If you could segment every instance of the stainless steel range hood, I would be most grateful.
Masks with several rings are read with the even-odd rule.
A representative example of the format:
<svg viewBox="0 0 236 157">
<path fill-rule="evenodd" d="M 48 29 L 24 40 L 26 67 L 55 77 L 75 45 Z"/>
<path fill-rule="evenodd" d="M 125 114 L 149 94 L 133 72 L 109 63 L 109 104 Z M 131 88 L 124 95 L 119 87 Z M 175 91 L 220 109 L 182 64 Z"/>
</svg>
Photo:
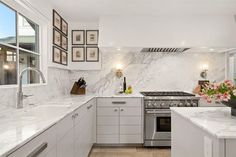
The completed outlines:
<svg viewBox="0 0 236 157">
<path fill-rule="evenodd" d="M 189 48 L 144 48 L 140 51 L 143 52 L 158 52 L 173 53 L 181 53 L 185 51 L 191 49 Z"/>
</svg>

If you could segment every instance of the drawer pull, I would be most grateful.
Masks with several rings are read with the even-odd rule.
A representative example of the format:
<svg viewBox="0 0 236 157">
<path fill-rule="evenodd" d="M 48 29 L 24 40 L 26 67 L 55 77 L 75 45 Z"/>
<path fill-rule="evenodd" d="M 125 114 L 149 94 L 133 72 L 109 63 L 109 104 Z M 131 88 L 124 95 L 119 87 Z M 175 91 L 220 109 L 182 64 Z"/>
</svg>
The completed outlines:
<svg viewBox="0 0 236 157">
<path fill-rule="evenodd" d="M 124 101 L 112 101 L 112 104 L 126 104 L 126 102 Z"/>
<path fill-rule="evenodd" d="M 94 106 L 92 105 L 91 105 L 87 107 L 88 110 Z"/>
<path fill-rule="evenodd" d="M 117 112 L 118 110 L 119 109 L 114 109 L 114 112 Z"/>
<path fill-rule="evenodd" d="M 124 109 L 120 109 L 122 113 L 124 110 Z"/>
<path fill-rule="evenodd" d="M 45 142 L 43 143 L 34 150 L 28 155 L 25 157 L 36 157 L 40 154 L 47 148 L 48 144 Z"/>
</svg>

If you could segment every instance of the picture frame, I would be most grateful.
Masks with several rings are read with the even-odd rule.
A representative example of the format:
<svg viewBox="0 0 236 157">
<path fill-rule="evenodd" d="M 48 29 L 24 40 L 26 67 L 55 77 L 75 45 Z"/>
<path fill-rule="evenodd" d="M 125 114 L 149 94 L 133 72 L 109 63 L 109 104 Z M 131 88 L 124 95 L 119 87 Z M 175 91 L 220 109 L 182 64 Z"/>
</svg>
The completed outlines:
<svg viewBox="0 0 236 157">
<path fill-rule="evenodd" d="M 61 23 L 61 30 L 63 34 L 67 36 L 68 34 L 68 24 L 62 17 L 61 20 L 62 18 Z"/>
<path fill-rule="evenodd" d="M 71 42 L 72 40 L 72 45 L 84 45 L 85 43 L 85 31 L 83 30 L 72 30 L 72 38 Z"/>
<path fill-rule="evenodd" d="M 53 26 L 59 30 L 61 30 L 61 26 L 62 20 L 61 16 L 56 12 L 57 11 L 53 9 Z"/>
<path fill-rule="evenodd" d="M 99 48 L 97 47 L 86 47 L 86 62 L 99 62 Z"/>
<path fill-rule="evenodd" d="M 55 46 L 53 46 L 53 53 L 52 57 L 54 57 L 52 59 L 54 63 L 58 63 L 61 64 L 61 50 Z"/>
<path fill-rule="evenodd" d="M 66 36 L 62 35 L 61 36 L 61 48 L 65 50 L 66 52 L 68 49 L 68 38 Z"/>
<path fill-rule="evenodd" d="M 85 60 L 85 47 L 72 47 L 72 52 L 71 50 L 72 54 L 72 62 L 84 62 Z"/>
<path fill-rule="evenodd" d="M 98 43 L 99 31 L 97 30 L 86 30 L 86 45 L 98 45 Z"/>
<path fill-rule="evenodd" d="M 61 42 L 62 38 L 61 40 L 61 34 L 58 30 L 54 29 L 53 30 L 53 44 L 58 46 L 61 47 Z"/>
<path fill-rule="evenodd" d="M 64 65 L 68 65 L 68 56 L 67 52 L 63 51 L 61 51 L 61 64 Z"/>
</svg>

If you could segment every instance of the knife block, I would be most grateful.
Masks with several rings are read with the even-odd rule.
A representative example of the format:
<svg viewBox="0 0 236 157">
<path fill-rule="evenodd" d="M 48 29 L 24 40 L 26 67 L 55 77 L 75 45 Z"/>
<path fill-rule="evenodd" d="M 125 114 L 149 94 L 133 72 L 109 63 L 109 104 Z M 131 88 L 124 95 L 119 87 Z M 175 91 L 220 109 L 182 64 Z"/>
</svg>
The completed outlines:
<svg viewBox="0 0 236 157">
<path fill-rule="evenodd" d="M 81 88 L 80 85 L 79 87 L 77 82 L 75 82 L 71 90 L 70 94 L 81 95 L 85 95 L 86 93 L 86 87 Z"/>
</svg>

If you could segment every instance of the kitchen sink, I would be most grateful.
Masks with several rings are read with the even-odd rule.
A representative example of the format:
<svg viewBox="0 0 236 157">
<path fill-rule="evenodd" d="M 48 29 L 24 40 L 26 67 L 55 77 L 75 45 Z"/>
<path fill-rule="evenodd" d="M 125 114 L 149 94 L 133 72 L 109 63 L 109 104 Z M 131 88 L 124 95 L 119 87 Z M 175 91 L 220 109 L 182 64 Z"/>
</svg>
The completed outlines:
<svg viewBox="0 0 236 157">
<path fill-rule="evenodd" d="M 25 110 L 24 116 L 36 117 L 45 118 L 53 116 L 58 116 L 62 114 L 64 112 L 72 106 L 68 105 L 40 105 L 42 106 L 37 106 L 30 109 Z"/>
</svg>

